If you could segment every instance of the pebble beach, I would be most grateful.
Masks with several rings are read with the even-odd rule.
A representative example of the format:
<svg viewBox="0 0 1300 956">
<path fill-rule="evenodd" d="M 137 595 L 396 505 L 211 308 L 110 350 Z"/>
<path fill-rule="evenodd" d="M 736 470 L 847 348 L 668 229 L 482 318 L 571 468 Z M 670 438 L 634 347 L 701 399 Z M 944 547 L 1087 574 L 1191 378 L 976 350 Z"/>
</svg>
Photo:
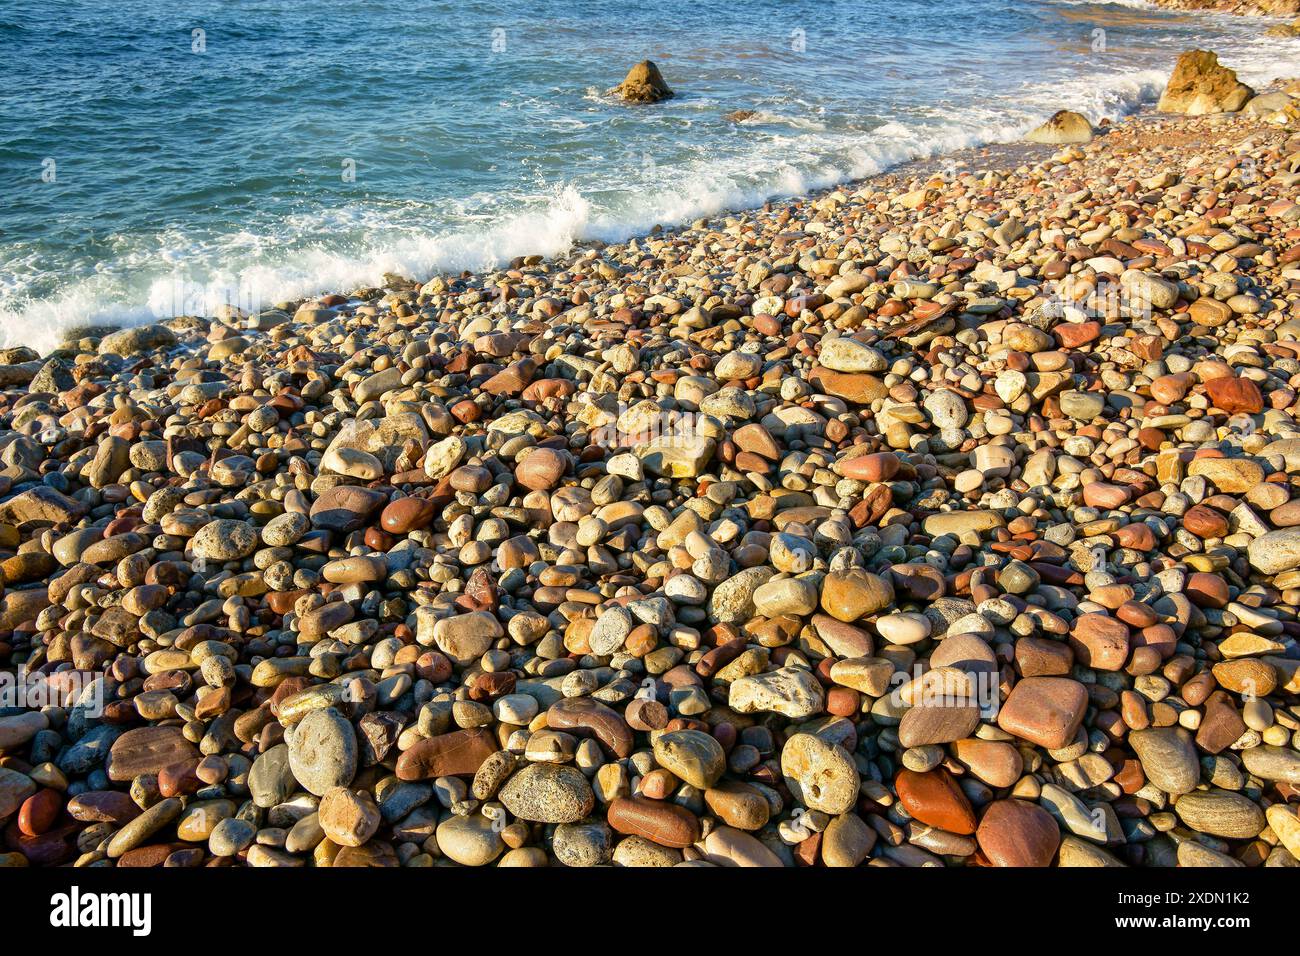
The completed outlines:
<svg viewBox="0 0 1300 956">
<path fill-rule="evenodd" d="M 1202 55 L 1180 60 L 1159 111 L 1105 124 L 1054 117 L 1029 145 L 964 152 L 799 198 L 479 272 L 385 277 L 384 285 L 119 329 L 83 327 L 46 355 L 20 345 L 0 352 L 0 865 L 100 867 L 676 867 L 1296 867 L 1300 844 L 1300 82 L 1248 91 Z M 651 104 L 668 84 L 642 66 L 628 79 Z"/>
</svg>

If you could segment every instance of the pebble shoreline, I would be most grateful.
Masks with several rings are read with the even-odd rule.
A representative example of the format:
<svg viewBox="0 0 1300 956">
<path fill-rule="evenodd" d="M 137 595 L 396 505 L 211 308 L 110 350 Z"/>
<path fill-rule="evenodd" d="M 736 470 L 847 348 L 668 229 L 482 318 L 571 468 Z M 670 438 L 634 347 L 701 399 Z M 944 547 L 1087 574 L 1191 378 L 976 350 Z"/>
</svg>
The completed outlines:
<svg viewBox="0 0 1300 956">
<path fill-rule="evenodd" d="M 47 706 L 0 708 L 0 864 L 103 866 L 694 865 L 1295 866 L 1300 852 L 1300 139 L 1295 121 L 1236 115 L 1125 120 L 1086 145 L 1035 151 L 1000 172 L 907 169 L 809 197 L 481 274 L 388 280 L 385 287 L 82 337 L 44 358 L 21 348 L 0 354 L 0 669 L 44 677 Z"/>
</svg>

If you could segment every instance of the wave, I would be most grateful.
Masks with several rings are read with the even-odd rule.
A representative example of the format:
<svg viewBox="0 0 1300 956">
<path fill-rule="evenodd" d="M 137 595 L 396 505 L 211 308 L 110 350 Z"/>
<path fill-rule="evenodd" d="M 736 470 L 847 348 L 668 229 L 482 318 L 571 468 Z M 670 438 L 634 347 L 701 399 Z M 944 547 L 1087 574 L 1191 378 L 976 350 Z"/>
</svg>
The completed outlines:
<svg viewBox="0 0 1300 956">
<path fill-rule="evenodd" d="M 559 255 L 584 236 L 590 205 L 571 187 L 544 201 L 482 229 L 464 229 L 432 234 L 364 208 L 351 211 L 356 221 L 349 232 L 370 237 L 333 250 L 318 244 L 285 252 L 252 252 L 257 243 L 245 234 L 230 236 L 224 243 L 198 257 L 178 235 L 151 251 L 151 259 L 179 264 L 176 269 L 148 271 L 144 266 L 102 271 L 76 281 L 54 295 L 15 309 L 0 309 L 0 347 L 27 345 L 45 354 L 63 341 L 71 329 L 96 325 L 130 326 L 179 315 L 211 316 L 219 305 L 232 304 L 250 313 L 328 291 L 349 290 L 379 284 L 386 273 L 425 277 L 437 272 L 487 268 L 523 254 Z M 335 212 L 297 218 L 292 227 L 296 235 L 329 234 L 331 224 L 322 220 L 348 217 Z"/>
</svg>

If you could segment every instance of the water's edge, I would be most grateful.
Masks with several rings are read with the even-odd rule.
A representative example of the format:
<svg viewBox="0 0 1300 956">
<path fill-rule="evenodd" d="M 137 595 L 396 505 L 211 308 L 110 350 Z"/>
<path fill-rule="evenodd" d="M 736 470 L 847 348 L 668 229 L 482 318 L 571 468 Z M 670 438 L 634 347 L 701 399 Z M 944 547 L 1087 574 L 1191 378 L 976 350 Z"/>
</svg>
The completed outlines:
<svg viewBox="0 0 1300 956">
<path fill-rule="evenodd" d="M 1126 118 L 1153 107 L 1168 77 L 1167 67 L 1079 75 L 1061 88 L 1040 82 L 1010 107 L 1012 116 L 1000 125 L 972 111 L 955 111 L 949 123 L 938 129 L 902 119 L 886 122 L 832 151 L 822 138 L 823 156 L 813 151 L 781 169 L 762 169 L 763 176 L 736 175 L 734 170 L 696 179 L 679 170 L 679 181 L 648 180 L 639 186 L 634 171 L 624 175 L 627 201 L 616 207 L 568 182 L 522 209 L 492 220 L 469 215 L 461 226 L 439 229 L 408 215 L 399 222 L 367 220 L 368 210 L 336 210 L 340 225 L 361 237 L 356 245 L 338 249 L 319 242 L 277 249 L 274 235 L 233 236 L 248 247 L 239 258 L 213 260 L 210 248 L 190 249 L 184 238 L 164 256 L 152 247 L 113 264 L 141 287 L 124 296 L 118 277 L 99 267 L 36 301 L 6 295 L 0 283 L 0 346 L 28 345 L 47 353 L 77 328 L 143 324 L 176 315 L 209 316 L 226 303 L 251 312 L 321 294 L 381 285 L 387 273 L 423 280 L 440 273 L 490 270 L 523 255 L 559 256 L 585 241 L 620 242 L 703 218 L 755 209 L 770 201 L 808 196 L 832 187 L 858 182 L 913 162 L 954 157 L 971 148 L 1017 143 L 1055 108 L 1077 109 L 1094 120 Z M 1250 62 L 1237 63 L 1243 78 L 1257 86 L 1298 71 L 1298 61 L 1260 47 Z M 793 122 L 761 111 L 752 123 Z M 657 109 L 653 107 L 614 107 L 605 100 L 603 109 Z M 689 89 L 689 74 L 674 80 Z M 761 166 L 764 157 L 755 154 L 749 161 Z M 728 126 L 721 124 L 717 136 L 728 135 Z M 600 91 L 589 90 L 588 97 L 604 98 Z"/>
</svg>

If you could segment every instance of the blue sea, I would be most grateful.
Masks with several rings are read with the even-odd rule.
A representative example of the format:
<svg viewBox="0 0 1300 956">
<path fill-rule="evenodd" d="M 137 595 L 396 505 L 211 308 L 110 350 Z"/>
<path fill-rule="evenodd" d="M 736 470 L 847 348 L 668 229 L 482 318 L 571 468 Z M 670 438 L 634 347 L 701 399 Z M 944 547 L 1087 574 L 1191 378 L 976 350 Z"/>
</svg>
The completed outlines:
<svg viewBox="0 0 1300 956">
<path fill-rule="evenodd" d="M 523 254 L 557 254 L 583 239 L 619 240 L 650 230 L 866 176 L 905 161 L 976 144 L 1014 140 L 1060 107 L 1078 109 L 1095 121 L 1153 105 L 1179 51 L 1197 46 L 1213 49 L 1249 83 L 1300 73 L 1300 41 L 1263 37 L 1268 20 L 1158 11 L 1137 0 L 1121 4 L 1033 0 L 760 0 L 756 2 L 556 0 L 490 3 L 479 0 L 237 0 L 178 3 L 159 0 L 4 0 L 0 16 L 0 344 L 51 348 L 72 326 L 149 321 L 175 314 L 209 314 L 224 301 L 256 309 L 296 297 L 378 283 L 387 271 L 422 279 L 440 271 L 489 267 Z M 678 96 L 661 105 L 628 107 L 604 95 L 642 58 L 654 59 Z M 736 110 L 754 111 L 744 123 L 727 119 Z"/>
</svg>

